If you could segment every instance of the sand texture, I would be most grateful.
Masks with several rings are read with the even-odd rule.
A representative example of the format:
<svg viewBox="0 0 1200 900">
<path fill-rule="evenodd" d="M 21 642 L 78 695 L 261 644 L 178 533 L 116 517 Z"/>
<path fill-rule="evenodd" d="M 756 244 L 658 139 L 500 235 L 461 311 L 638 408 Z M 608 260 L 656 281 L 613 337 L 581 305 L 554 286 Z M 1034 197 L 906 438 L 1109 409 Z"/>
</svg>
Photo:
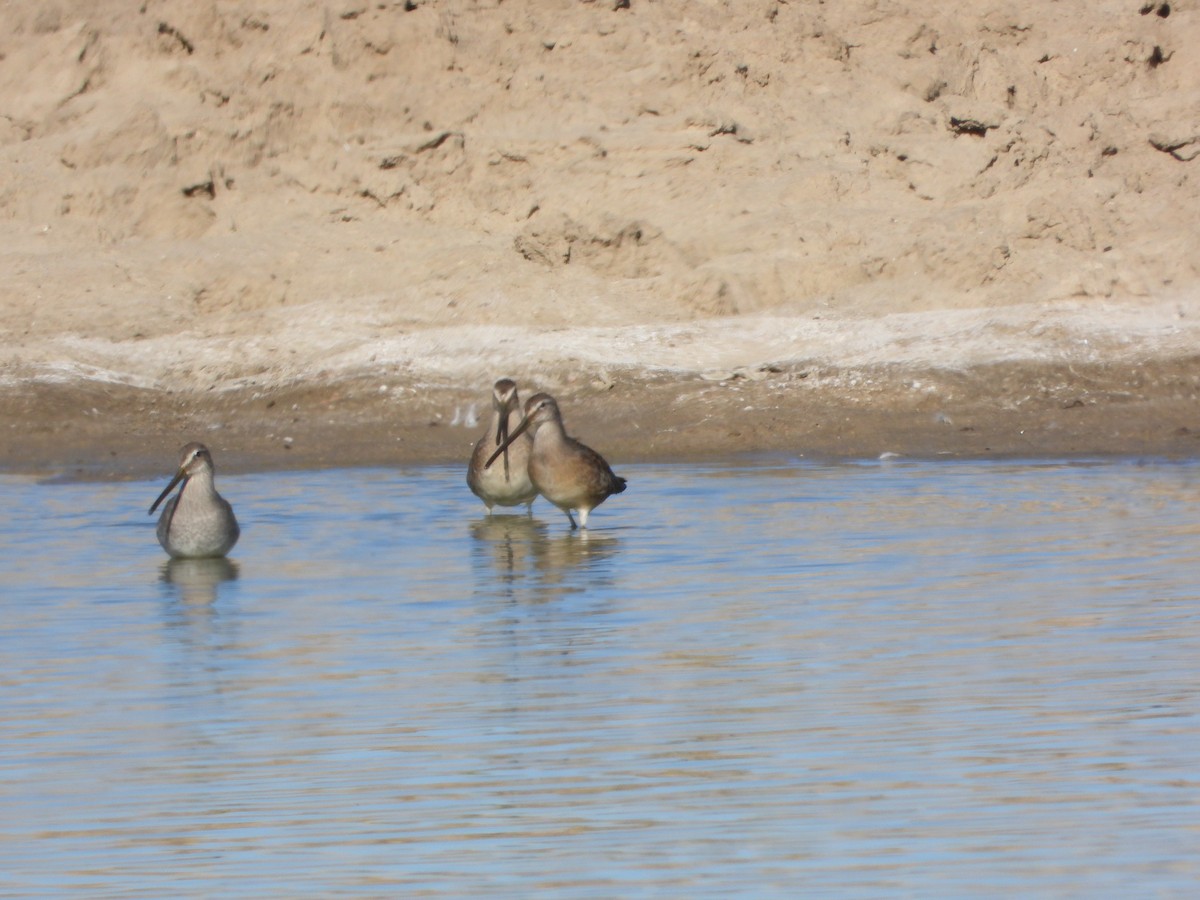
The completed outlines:
<svg viewBox="0 0 1200 900">
<path fill-rule="evenodd" d="M 9 0 L 0 37 L 0 442 L 0 467 L 106 476 L 161 470 L 186 440 L 205 440 L 225 468 L 466 460 L 499 376 L 558 395 L 569 429 L 615 461 L 690 459 L 767 451 L 809 456 L 1132 454 L 1195 455 L 1200 440 L 1200 5 L 1108 0 L 1093 3 L 738 0 L 410 0 L 406 2 Z"/>
</svg>

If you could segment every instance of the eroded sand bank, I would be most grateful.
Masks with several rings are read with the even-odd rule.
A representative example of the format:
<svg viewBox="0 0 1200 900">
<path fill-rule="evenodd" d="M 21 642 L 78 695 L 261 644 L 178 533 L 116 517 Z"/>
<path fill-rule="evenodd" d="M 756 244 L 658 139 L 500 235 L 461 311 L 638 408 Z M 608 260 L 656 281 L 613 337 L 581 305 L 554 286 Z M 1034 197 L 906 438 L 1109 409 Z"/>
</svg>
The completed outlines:
<svg viewBox="0 0 1200 900">
<path fill-rule="evenodd" d="M 1200 189 L 1200 70 L 1185 59 L 1200 38 L 1200 14 L 1188 8 L 1108 2 L 1070 9 L 1027 1 L 940 9 L 909 1 L 876 6 L 730 2 L 537 3 L 118 3 L 16 1 L 0 44 L 0 260 L 2 467 L 103 477 L 159 472 L 186 439 L 208 441 L 224 469 L 461 460 L 480 429 L 493 379 L 505 375 L 559 396 L 570 428 L 616 461 L 692 459 L 771 452 L 808 456 L 1194 454 L 1200 445 Z"/>
</svg>

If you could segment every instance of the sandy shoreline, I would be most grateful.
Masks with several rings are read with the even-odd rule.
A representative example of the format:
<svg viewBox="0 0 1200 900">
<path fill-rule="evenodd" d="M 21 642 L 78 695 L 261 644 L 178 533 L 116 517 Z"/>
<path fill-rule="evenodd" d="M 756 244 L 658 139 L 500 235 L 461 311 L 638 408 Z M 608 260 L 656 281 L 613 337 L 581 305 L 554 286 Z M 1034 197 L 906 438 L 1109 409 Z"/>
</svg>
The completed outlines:
<svg viewBox="0 0 1200 900">
<path fill-rule="evenodd" d="M 813 459 L 874 459 L 885 453 L 917 458 L 1091 458 L 1107 456 L 1190 458 L 1200 454 L 1200 424 L 1196 396 L 1200 380 L 1200 358 L 1145 364 L 1132 370 L 1103 365 L 1000 364 L 958 373 L 888 369 L 841 371 L 773 366 L 717 380 L 611 371 L 606 382 L 592 381 L 558 391 L 569 431 L 603 452 L 612 463 L 718 461 L 769 455 Z M 155 477 L 169 470 L 181 442 L 200 439 L 213 449 L 222 472 L 465 462 L 486 420 L 486 394 L 450 388 L 392 386 L 383 393 L 377 378 L 302 387 L 196 394 L 159 392 L 112 385 L 39 385 L 5 393 L 0 403 L 7 434 L 0 451 L 0 470 L 44 477 L 93 480 Z"/>
<path fill-rule="evenodd" d="M 5 429 L 0 469 L 70 479 L 151 477 L 170 467 L 178 446 L 193 439 L 210 444 L 223 471 L 465 462 L 490 410 L 490 385 L 497 376 L 516 377 L 525 398 L 540 389 L 558 397 L 570 432 L 602 452 L 612 463 L 722 460 L 767 454 L 824 459 L 873 459 L 885 454 L 924 458 L 1153 456 L 1192 457 L 1200 450 L 1200 321 L 1182 302 L 1125 304 L 1067 303 L 847 317 L 826 311 L 807 316 L 731 317 L 691 322 L 544 329 L 475 325 L 364 336 L 369 328 L 349 313 L 334 328 L 314 329 L 306 316 L 292 316 L 267 332 L 174 335 L 129 341 L 53 337 L 42 343 L 42 357 L 8 369 L 0 404 Z M 303 350 L 298 357 L 262 352 L 266 344 Z"/>
<path fill-rule="evenodd" d="M 158 476 L 187 439 L 210 443 L 222 470 L 465 461 L 497 376 L 558 396 L 570 431 L 619 464 L 780 454 L 805 457 L 1195 455 L 1200 422 L 1200 69 L 1187 62 L 1200 37 L 1200 13 L 1190 8 L 1106 2 L 1085 8 L 1020 0 L 943 8 L 908 0 L 878 6 L 778 3 L 504 3 L 427 0 L 365 4 L 278 0 L 214 4 L 15 0 L 0 54 L 0 469 L 56 477 Z"/>
</svg>

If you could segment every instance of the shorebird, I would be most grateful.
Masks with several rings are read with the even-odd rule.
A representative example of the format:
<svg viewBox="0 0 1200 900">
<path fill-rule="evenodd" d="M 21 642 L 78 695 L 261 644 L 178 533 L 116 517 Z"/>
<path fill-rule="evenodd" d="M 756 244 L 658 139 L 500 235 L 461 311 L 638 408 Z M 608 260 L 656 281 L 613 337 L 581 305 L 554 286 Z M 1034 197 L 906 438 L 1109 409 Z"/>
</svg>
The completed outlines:
<svg viewBox="0 0 1200 900">
<path fill-rule="evenodd" d="M 238 540 L 240 530 L 231 506 L 215 489 L 213 461 L 209 451 L 203 444 L 192 442 L 182 447 L 180 466 L 174 477 L 150 507 L 149 514 L 153 513 L 179 482 L 183 482 L 177 495 L 166 502 L 157 525 L 157 537 L 164 549 L 174 558 L 199 558 L 224 556 Z"/>
<path fill-rule="evenodd" d="M 493 413 L 488 428 L 475 444 L 467 471 L 467 483 L 473 493 L 483 501 L 490 517 L 494 505 L 510 507 L 525 504 L 530 513 L 537 491 L 530 480 L 528 463 L 533 443 L 531 436 L 525 435 L 504 449 L 504 467 L 492 469 L 487 466 L 490 456 L 508 440 L 513 417 L 520 418 L 520 403 L 516 383 L 505 377 L 495 382 L 492 401 Z"/>
<path fill-rule="evenodd" d="M 528 430 L 534 436 L 528 467 L 530 479 L 539 493 L 566 513 L 572 528 L 587 527 L 588 513 L 611 495 L 623 492 L 626 488 L 626 480 L 614 474 L 607 462 L 597 452 L 565 434 L 560 411 L 553 397 L 540 392 L 528 399 L 523 420 L 486 462 L 485 467 L 490 466 L 501 453 Z M 572 511 L 578 512 L 580 521 L 577 527 Z"/>
</svg>

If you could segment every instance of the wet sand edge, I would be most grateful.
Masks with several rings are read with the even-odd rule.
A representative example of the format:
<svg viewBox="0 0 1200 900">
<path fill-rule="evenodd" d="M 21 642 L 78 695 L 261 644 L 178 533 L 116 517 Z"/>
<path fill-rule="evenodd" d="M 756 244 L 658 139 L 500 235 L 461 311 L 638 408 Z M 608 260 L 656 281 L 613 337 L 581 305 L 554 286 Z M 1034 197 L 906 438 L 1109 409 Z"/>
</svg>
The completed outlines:
<svg viewBox="0 0 1200 900">
<path fill-rule="evenodd" d="M 889 454 L 914 458 L 1064 458 L 1122 456 L 1189 458 L 1200 455 L 1200 359 L 1200 355 L 1122 366 L 1007 362 L 958 371 L 889 366 L 857 370 L 772 366 L 727 374 L 719 379 L 644 371 L 607 372 L 602 380 L 564 370 L 550 373 L 569 433 L 601 451 L 612 463 L 713 461 L 767 455 L 815 459 L 864 459 Z M 286 387 L 183 393 L 96 382 L 28 383 L 9 387 L 0 396 L 5 438 L 0 450 L 0 470 L 18 474 L 92 480 L 152 477 L 169 468 L 180 444 L 197 439 L 211 446 L 222 472 L 465 463 L 490 411 L 490 386 L 380 384 L 380 378 L 364 375 L 330 382 L 301 381 Z M 540 385 L 533 379 L 522 386 L 525 397 Z"/>
</svg>

